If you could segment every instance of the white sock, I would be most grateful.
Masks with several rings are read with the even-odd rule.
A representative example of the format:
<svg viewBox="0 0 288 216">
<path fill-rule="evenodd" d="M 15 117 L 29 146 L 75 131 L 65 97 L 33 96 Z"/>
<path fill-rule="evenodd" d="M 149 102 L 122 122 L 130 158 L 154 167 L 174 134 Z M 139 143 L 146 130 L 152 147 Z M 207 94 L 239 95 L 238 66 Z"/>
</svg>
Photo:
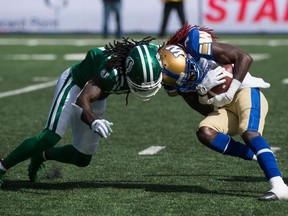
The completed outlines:
<svg viewBox="0 0 288 216">
<path fill-rule="evenodd" d="M 272 189 L 270 191 L 276 194 L 279 199 L 288 199 L 288 187 L 284 182 L 282 178 L 283 177 L 277 176 L 272 178 L 269 181 Z"/>
</svg>

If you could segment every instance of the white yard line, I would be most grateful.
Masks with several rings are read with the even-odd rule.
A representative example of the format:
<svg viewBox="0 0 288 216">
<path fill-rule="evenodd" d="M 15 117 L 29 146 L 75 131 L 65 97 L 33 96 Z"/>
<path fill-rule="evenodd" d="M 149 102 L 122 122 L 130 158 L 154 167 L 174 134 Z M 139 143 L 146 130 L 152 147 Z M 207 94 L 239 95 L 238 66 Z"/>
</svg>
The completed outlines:
<svg viewBox="0 0 288 216">
<path fill-rule="evenodd" d="M 288 78 L 285 78 L 282 80 L 282 84 L 288 84 Z"/>
<path fill-rule="evenodd" d="M 76 61 L 83 60 L 85 58 L 86 54 L 87 53 L 73 53 L 69 54 L 65 54 L 63 58 L 65 59 L 63 60 Z"/>
<path fill-rule="evenodd" d="M 274 154 L 277 150 L 278 151 L 282 149 L 279 147 L 275 147 L 271 146 L 271 149 Z"/>
<path fill-rule="evenodd" d="M 251 53 L 251 55 L 254 61 L 259 61 L 271 58 L 271 55 L 268 53 Z"/>
<path fill-rule="evenodd" d="M 166 146 L 151 146 L 143 150 L 138 153 L 140 155 L 152 155 L 156 154 L 162 150 L 165 149 Z"/>
<path fill-rule="evenodd" d="M 38 84 L 33 85 L 18 89 L 5 92 L 0 93 L 0 98 L 3 98 L 11 96 L 18 95 L 34 91 L 41 89 L 47 88 L 52 86 L 56 85 L 57 81 L 58 80 L 54 80 L 49 82 Z"/>
<path fill-rule="evenodd" d="M 38 77 L 37 75 L 36 77 L 32 77 L 32 81 L 35 82 L 46 82 L 54 80 L 58 79 L 54 77 L 50 77 L 40 76 Z"/>
<path fill-rule="evenodd" d="M 3 57 L 2 58 L 6 60 L 47 60 L 45 61 L 49 60 L 50 61 L 55 60 L 57 59 L 57 55 L 53 54 L 10 54 L 8 55 L 3 55 Z"/>
</svg>

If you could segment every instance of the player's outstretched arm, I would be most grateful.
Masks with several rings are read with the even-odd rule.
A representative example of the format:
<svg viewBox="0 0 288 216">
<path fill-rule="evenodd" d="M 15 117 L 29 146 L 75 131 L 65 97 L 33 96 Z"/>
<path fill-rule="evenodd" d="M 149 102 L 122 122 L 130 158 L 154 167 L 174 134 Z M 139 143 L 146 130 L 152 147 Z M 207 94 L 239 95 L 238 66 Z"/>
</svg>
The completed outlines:
<svg viewBox="0 0 288 216">
<path fill-rule="evenodd" d="M 113 131 L 111 127 L 114 124 L 104 119 L 99 119 L 96 114 L 92 111 L 90 104 L 99 98 L 102 92 L 101 88 L 92 80 L 91 80 L 86 83 L 86 84 L 77 98 L 75 104 L 72 104 L 75 111 L 79 116 L 79 118 L 87 124 L 93 132 L 97 133 L 100 137 L 105 138 L 109 137 Z"/>
<path fill-rule="evenodd" d="M 94 120 L 98 118 L 94 112 L 92 110 L 90 104 L 99 98 L 102 92 L 101 88 L 95 84 L 92 80 L 91 80 L 86 83 L 86 84 L 77 98 L 75 103 L 81 110 L 82 108 L 82 112 L 80 112 L 81 116 L 81 120 L 85 122 L 87 125 L 91 126 L 91 125 Z"/>
</svg>

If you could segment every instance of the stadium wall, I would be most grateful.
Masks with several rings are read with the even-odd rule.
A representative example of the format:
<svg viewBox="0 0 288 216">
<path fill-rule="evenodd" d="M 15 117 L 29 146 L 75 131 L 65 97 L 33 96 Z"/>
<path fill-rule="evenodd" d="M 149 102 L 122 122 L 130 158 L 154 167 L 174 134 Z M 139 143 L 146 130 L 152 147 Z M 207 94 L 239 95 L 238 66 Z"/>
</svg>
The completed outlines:
<svg viewBox="0 0 288 216">
<path fill-rule="evenodd" d="M 100 33 L 102 28 L 102 0 L 0 0 L 0 33 L 76 33 Z M 185 0 L 185 10 L 189 24 L 198 24 L 213 28 L 220 33 L 288 33 L 288 0 Z M 123 0 L 123 29 L 125 33 L 158 33 L 161 22 L 163 6 L 161 0 Z M 168 32 L 173 32 L 180 27 L 180 22 L 174 10 L 168 22 Z M 111 30 L 115 29 L 114 17 L 110 17 Z"/>
</svg>

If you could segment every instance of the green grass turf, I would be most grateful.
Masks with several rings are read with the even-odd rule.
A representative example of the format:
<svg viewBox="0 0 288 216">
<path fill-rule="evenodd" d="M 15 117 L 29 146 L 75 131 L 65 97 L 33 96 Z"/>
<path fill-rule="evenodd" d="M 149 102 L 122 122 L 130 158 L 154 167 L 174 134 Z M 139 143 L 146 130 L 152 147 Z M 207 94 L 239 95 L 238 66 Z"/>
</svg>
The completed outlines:
<svg viewBox="0 0 288 216">
<path fill-rule="evenodd" d="M 125 103 L 125 95 L 113 95 L 109 97 L 106 114 L 106 118 L 114 123 L 112 137 L 101 141 L 99 149 L 88 167 L 82 168 L 50 161 L 46 163 L 46 169 L 37 183 L 29 183 L 27 173 L 27 168 L 29 161 L 25 161 L 12 168 L 5 176 L 6 182 L 4 190 L 0 191 L 0 215 L 80 215 L 177 215 L 216 216 L 229 215 L 237 216 L 288 215 L 287 201 L 271 202 L 260 202 L 256 199 L 270 188 L 257 163 L 221 155 L 210 150 L 197 141 L 195 134 L 198 124 L 202 117 L 189 108 L 181 98 L 169 98 L 162 89 L 152 100 L 146 103 L 139 102 L 130 95 L 128 107 Z M 48 46 L 0 45 L 0 93 L 35 84 L 31 77 L 39 76 L 55 78 L 74 62 L 63 60 L 63 55 L 70 53 L 84 53 L 92 47 L 105 45 L 106 41 L 100 41 L 99 44 L 83 46 L 58 45 Z M 267 118 L 264 136 L 270 144 L 281 148 L 276 154 L 279 166 L 284 176 L 288 176 L 287 145 L 287 85 L 282 85 L 281 80 L 287 77 L 287 43 L 286 46 L 258 46 L 244 45 L 238 46 L 250 53 L 266 53 L 270 55 L 269 59 L 254 62 L 251 71 L 253 75 L 262 77 L 271 84 L 271 88 L 263 91 L 271 105 Z M 44 125 L 54 89 L 50 88 L 10 97 L 0 98 L 0 123 L 1 127 L 0 157 L 4 157 L 23 140 L 40 132 Z M 4 57 L 10 54 L 29 54 L 56 54 L 58 59 L 51 61 L 22 61 L 8 60 Z M 98 37 L 93 35 L 20 35 L 0 35 L 0 39 L 7 38 L 23 39 L 28 38 L 93 39 Z M 152 145 L 167 146 L 159 153 L 152 156 L 139 156 L 138 152 Z M 286 37 L 278 35 L 257 36 L 245 35 L 245 39 L 282 39 Z M 71 134 L 68 130 L 66 137 L 61 140 L 60 145 L 71 143 Z M 235 35 L 229 36 L 220 36 L 220 39 L 243 39 L 243 37 Z"/>
</svg>

